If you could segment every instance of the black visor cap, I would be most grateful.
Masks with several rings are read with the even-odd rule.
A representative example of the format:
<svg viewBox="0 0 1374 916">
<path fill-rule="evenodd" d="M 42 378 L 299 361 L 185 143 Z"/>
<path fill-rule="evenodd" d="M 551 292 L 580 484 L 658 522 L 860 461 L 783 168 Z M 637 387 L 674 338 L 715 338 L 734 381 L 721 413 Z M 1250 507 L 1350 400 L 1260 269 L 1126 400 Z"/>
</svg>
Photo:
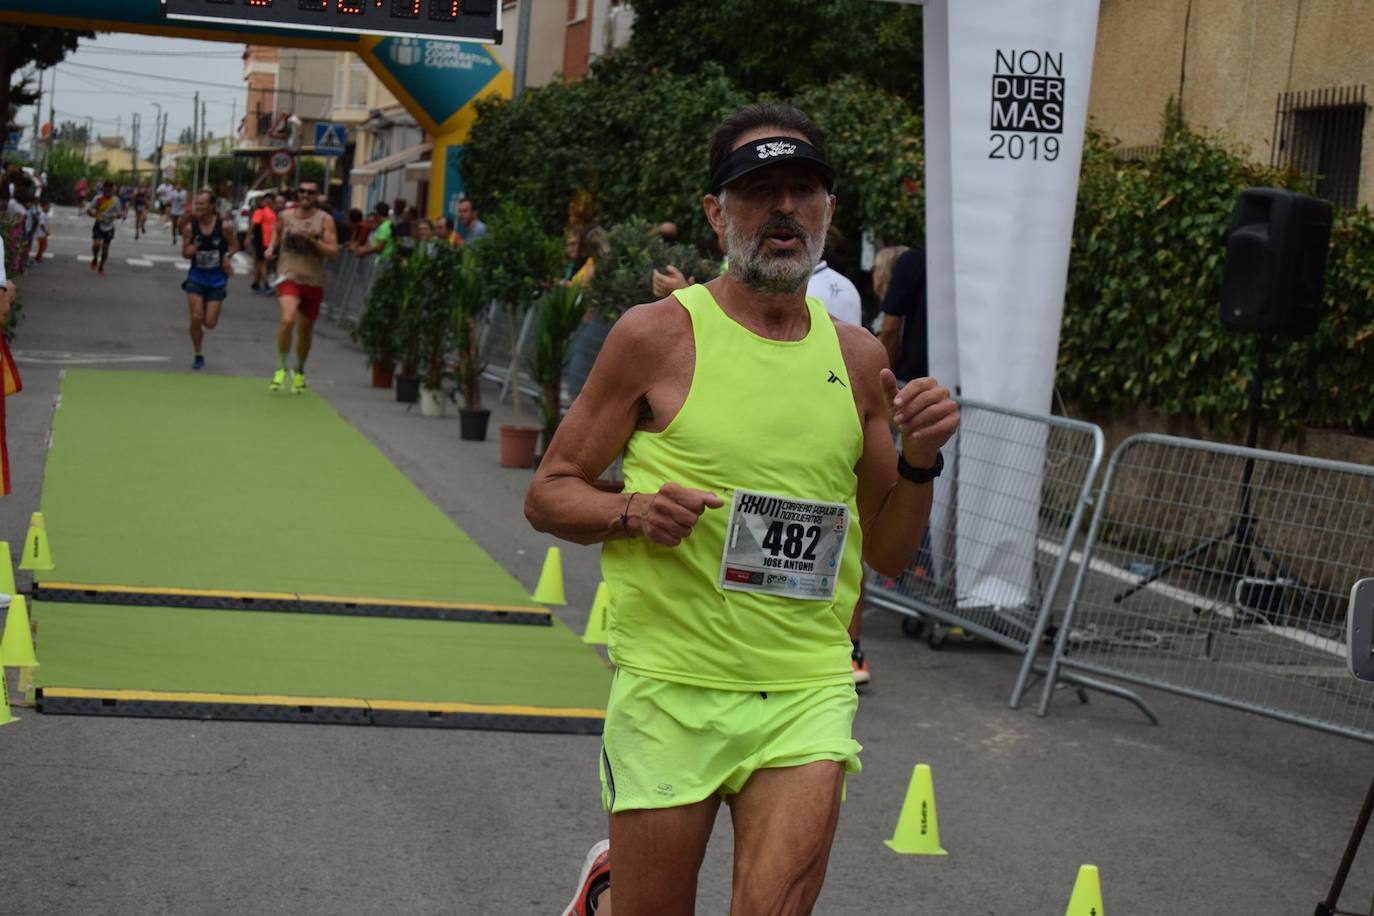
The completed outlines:
<svg viewBox="0 0 1374 916">
<path fill-rule="evenodd" d="M 732 152 L 716 170 L 710 179 L 709 194 L 718 195 L 727 186 L 742 177 L 762 168 L 795 162 L 810 166 L 822 176 L 828 191 L 833 189 L 833 171 L 822 155 L 806 141 L 791 136 L 774 136 L 748 142 Z"/>
</svg>

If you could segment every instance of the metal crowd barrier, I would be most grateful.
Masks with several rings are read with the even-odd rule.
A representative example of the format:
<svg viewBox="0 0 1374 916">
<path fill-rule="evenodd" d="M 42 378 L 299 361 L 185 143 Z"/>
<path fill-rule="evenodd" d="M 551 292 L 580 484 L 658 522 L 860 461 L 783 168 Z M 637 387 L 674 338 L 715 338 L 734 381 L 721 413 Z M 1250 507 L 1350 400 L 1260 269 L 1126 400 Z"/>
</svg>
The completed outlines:
<svg viewBox="0 0 1374 916">
<path fill-rule="evenodd" d="M 484 378 L 500 384 L 500 398 L 503 402 L 510 399 L 512 388 L 511 382 L 512 356 L 510 331 L 511 325 L 509 310 L 494 302 L 489 305 L 484 319 L 480 346 L 486 365 L 482 374 Z M 521 392 L 536 399 L 540 394 L 540 388 L 532 382 L 524 366 L 523 356 L 536 331 L 537 309 L 532 307 L 524 310 L 515 344 L 515 355 L 516 377 Z"/>
<path fill-rule="evenodd" d="M 568 403 L 579 394 L 587 379 L 598 354 L 613 325 L 595 314 L 580 325 L 571 340 L 569 360 L 564 375 L 566 392 L 565 397 Z"/>
<path fill-rule="evenodd" d="M 374 256 L 359 257 L 345 250 L 327 269 L 334 273 L 327 278 L 323 314 L 340 326 L 351 327 L 355 325 L 362 311 L 376 271 L 378 259 Z"/>
<path fill-rule="evenodd" d="M 988 640 L 1025 656 L 1010 703 L 1018 703 L 1054 608 L 1103 454 L 1103 434 L 1094 424 L 1000 407 L 960 397 L 961 427 L 946 449 L 946 470 L 936 483 L 927 545 L 896 581 L 869 572 L 865 596 L 867 603 L 919 620 L 933 621 Z M 1122 689 L 1078 678 L 1076 684 L 1124 695 Z"/>
<path fill-rule="evenodd" d="M 1374 689 L 1355 681 L 1346 668 L 1343 620 L 1352 583 L 1374 570 L 1374 467 L 1152 434 L 1139 434 L 1128 439 L 1112 454 L 1044 685 L 1038 712 L 1047 714 L 1056 682 L 1072 671 L 1099 675 L 1374 742 Z"/>
</svg>

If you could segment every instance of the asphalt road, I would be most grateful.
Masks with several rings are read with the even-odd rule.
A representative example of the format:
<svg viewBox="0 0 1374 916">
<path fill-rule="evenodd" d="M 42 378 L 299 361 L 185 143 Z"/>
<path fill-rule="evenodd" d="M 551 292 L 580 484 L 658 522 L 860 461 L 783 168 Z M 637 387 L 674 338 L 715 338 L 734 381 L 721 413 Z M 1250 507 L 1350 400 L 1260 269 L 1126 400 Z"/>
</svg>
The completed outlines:
<svg viewBox="0 0 1374 916">
<path fill-rule="evenodd" d="M 596 779 L 597 738 L 303 725 L 47 717 L 21 710 L 23 721 L 0 730 L 0 914 L 325 913 L 557 914 L 565 904 L 586 847 L 606 834 Z M 1006 707 L 1018 659 L 984 647 L 952 645 L 940 653 L 902 635 L 895 618 L 874 610 L 866 619 L 865 643 L 876 680 L 863 699 L 855 732 L 865 746 L 864 772 L 851 780 L 819 914 L 1062 914 L 1080 863 L 1100 866 L 1107 912 L 1126 914 L 1309 914 L 1326 889 L 1374 767 L 1374 751 L 1364 744 L 1168 696 L 1149 696 L 1163 720 L 1156 728 L 1118 699 L 1060 697 L 1048 719 Z M 60 370 L 73 365 L 189 371 L 186 309 L 176 265 L 145 256 L 174 256 L 166 229 L 135 243 L 131 223 L 120 227 L 107 277 L 98 278 L 77 257 L 89 251 L 89 223 L 65 209 L 56 216 L 51 260 L 21 278 L 26 313 L 16 345 L 26 390 L 7 402 L 14 494 L 0 502 L 0 535 L 17 548 L 40 495 L 44 451 Z M 313 388 L 374 441 L 432 500 L 530 588 L 549 541 L 528 528 L 519 509 L 529 473 L 499 468 L 496 443 L 460 443 L 457 418 L 425 419 L 369 386 L 364 360 L 340 330 L 322 322 L 311 367 Z M 274 367 L 275 301 L 250 295 L 246 278 L 235 277 L 220 327 L 207 337 L 208 372 L 262 377 Z M 933 768 L 944 858 L 901 857 L 886 849 L 913 765 L 920 761 Z M 724 813 L 702 871 L 699 913 L 728 910 L 730 834 Z M 598 579 L 596 550 L 564 545 L 570 624 L 580 631 Z M 1373 840 L 1357 861 L 1345 908 L 1366 908 L 1374 890 Z M 202 518 L 206 549 L 215 549 L 217 519 Z M 283 473 L 308 473 L 283 457 Z M 149 520 L 130 518 L 130 537 Z M 198 512 L 193 491 L 184 511 Z"/>
</svg>

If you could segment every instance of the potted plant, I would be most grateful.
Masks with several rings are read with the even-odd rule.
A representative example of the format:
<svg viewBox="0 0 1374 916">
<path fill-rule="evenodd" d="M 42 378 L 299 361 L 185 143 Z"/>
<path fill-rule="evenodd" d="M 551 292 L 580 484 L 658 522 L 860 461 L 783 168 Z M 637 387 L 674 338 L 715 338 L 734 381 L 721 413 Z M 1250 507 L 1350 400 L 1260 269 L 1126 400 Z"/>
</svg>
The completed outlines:
<svg viewBox="0 0 1374 916">
<path fill-rule="evenodd" d="M 382 265 L 368 292 L 364 307 L 351 334 L 352 338 L 366 353 L 371 369 L 373 387 L 391 388 L 397 358 L 395 346 L 400 304 L 404 293 L 404 273 L 401 265 L 392 262 Z"/>
<path fill-rule="evenodd" d="M 561 400 L 563 376 L 569 353 L 571 339 L 582 323 L 585 310 L 581 287 L 575 284 L 555 286 L 544 295 L 539 304 L 539 319 L 533 347 L 528 355 L 528 367 L 531 378 L 541 389 L 543 450 L 547 451 L 562 417 Z"/>
<path fill-rule="evenodd" d="M 416 344 L 420 356 L 421 382 L 419 394 L 422 416 L 442 416 L 449 397 L 443 386 L 449 375 L 447 357 L 452 327 L 451 291 L 464 262 L 464 249 L 446 246 L 420 246 L 412 256 L 412 269 L 421 288 L 415 299 Z"/>
<path fill-rule="evenodd" d="M 399 359 L 399 369 L 396 380 L 396 401 L 409 404 L 417 403 L 419 395 L 419 373 L 423 332 L 424 300 L 429 293 L 426 275 L 428 260 L 423 252 L 400 261 L 400 268 L 403 273 L 403 290 L 396 329 L 396 349 Z"/>
<path fill-rule="evenodd" d="M 487 221 L 488 232 L 473 247 L 485 296 L 501 304 L 508 312 L 510 319 L 511 351 L 510 377 L 513 396 L 513 423 L 501 426 L 501 465 L 509 467 L 532 467 L 539 428 L 523 424 L 518 374 L 520 369 L 518 338 L 523 311 L 541 290 L 548 287 L 560 267 L 562 247 L 558 240 L 544 234 L 534 214 L 528 209 L 512 203 L 502 205 Z"/>
<path fill-rule="evenodd" d="M 451 332 L 457 358 L 457 378 L 463 401 L 460 411 L 461 438 L 470 441 L 485 441 L 491 411 L 481 406 L 481 378 L 485 365 L 480 349 L 480 338 L 478 328 L 485 302 L 474 258 L 467 255 L 468 248 L 458 248 L 462 256 L 448 287 L 452 306 L 451 319 L 452 325 Z"/>
</svg>

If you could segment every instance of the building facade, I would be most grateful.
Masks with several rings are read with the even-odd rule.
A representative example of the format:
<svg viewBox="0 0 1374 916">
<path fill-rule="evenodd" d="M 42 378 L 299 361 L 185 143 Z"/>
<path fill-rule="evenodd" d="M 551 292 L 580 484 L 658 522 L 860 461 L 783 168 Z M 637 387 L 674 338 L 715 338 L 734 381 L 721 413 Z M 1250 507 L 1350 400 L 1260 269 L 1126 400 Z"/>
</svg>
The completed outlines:
<svg viewBox="0 0 1374 916">
<path fill-rule="evenodd" d="M 1374 140 L 1365 87 L 1374 81 L 1374 21 L 1366 0 L 1101 0 L 1089 110 L 1091 122 L 1119 141 L 1126 152 L 1159 143 L 1166 102 L 1177 98 L 1185 121 L 1194 128 L 1218 135 L 1245 148 L 1253 161 L 1292 167 L 1317 178 L 1317 193 L 1342 206 L 1374 204 Z"/>
</svg>

